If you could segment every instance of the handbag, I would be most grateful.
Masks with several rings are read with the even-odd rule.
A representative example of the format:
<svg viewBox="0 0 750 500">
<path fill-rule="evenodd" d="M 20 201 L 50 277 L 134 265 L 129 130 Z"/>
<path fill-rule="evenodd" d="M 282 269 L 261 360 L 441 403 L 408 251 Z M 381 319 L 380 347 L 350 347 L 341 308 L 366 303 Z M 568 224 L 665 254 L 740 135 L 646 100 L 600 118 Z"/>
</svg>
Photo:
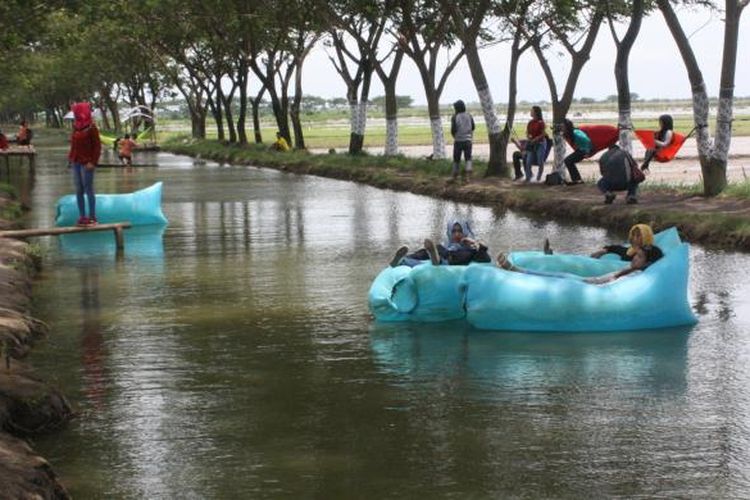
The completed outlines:
<svg viewBox="0 0 750 500">
<path fill-rule="evenodd" d="M 631 162 L 631 180 L 637 184 L 644 182 L 646 177 L 644 173 L 638 166 L 635 162 Z"/>
<path fill-rule="evenodd" d="M 630 178 L 631 182 L 638 184 L 645 181 L 646 177 L 644 172 L 640 168 L 637 163 L 630 154 L 627 154 L 627 157 L 630 164 Z"/>
</svg>

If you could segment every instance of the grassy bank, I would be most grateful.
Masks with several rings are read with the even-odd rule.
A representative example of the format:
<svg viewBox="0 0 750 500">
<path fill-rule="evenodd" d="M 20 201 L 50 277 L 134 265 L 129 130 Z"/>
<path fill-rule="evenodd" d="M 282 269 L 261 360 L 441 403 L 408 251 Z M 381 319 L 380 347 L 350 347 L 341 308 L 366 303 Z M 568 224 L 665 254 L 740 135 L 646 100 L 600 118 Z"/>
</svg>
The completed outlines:
<svg viewBox="0 0 750 500">
<path fill-rule="evenodd" d="M 0 226 L 9 226 L 15 223 L 19 219 L 23 212 L 21 204 L 17 200 L 17 193 L 15 188 L 8 184 L 0 183 L 0 220 L 4 221 Z"/>
<path fill-rule="evenodd" d="M 451 165 L 449 161 L 420 160 L 400 157 L 390 158 L 364 155 L 355 157 L 342 154 L 314 155 L 302 152 L 277 153 L 255 146 L 226 146 L 215 141 L 196 141 L 185 139 L 176 139 L 163 144 L 164 150 L 222 162 L 267 167 L 296 173 L 350 180 L 388 189 L 404 191 L 463 202 L 514 209 L 534 217 L 595 225 L 624 231 L 634 223 L 649 222 L 656 230 L 676 225 L 687 240 L 715 247 L 750 251 L 750 183 L 732 184 L 725 194 L 711 199 L 700 197 L 696 186 L 652 186 L 642 192 L 639 205 L 625 205 L 620 201 L 614 205 L 603 205 L 601 195 L 593 185 L 548 187 L 539 184 L 523 185 L 513 184 L 509 179 L 484 178 L 486 163 L 477 162 L 474 180 L 468 184 L 448 182 Z"/>
</svg>

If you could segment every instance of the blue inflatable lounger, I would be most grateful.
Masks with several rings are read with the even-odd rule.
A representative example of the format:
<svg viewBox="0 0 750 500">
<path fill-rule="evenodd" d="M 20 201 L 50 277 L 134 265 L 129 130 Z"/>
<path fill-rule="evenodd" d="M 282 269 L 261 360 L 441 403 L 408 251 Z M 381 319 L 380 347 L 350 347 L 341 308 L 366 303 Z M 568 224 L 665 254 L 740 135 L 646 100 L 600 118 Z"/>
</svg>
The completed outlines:
<svg viewBox="0 0 750 500">
<path fill-rule="evenodd" d="M 130 221 L 133 226 L 143 225 L 167 224 L 167 220 L 162 211 L 161 203 L 162 197 L 162 182 L 158 182 L 148 187 L 131 193 L 117 194 L 96 194 L 96 214 L 99 224 Z M 79 216 L 75 194 L 63 196 L 57 203 L 57 214 L 55 222 L 57 226 L 71 226 L 76 224 Z"/>
<path fill-rule="evenodd" d="M 508 259 L 515 264 L 529 270 L 554 274 L 547 276 L 508 271 L 492 265 L 446 266 L 423 265 L 412 268 L 400 266 L 383 270 L 374 280 L 369 293 L 369 307 L 378 321 L 414 321 L 423 322 L 465 318 L 473 326 L 481 329 L 523 331 L 610 331 L 650 329 L 693 324 L 696 320 L 687 299 L 689 257 L 687 244 L 682 243 L 676 230 L 672 228 L 655 235 L 655 244 L 662 249 L 664 256 L 646 269 L 604 284 L 589 284 L 582 279 L 616 271 L 630 265 L 612 254 L 598 259 L 577 255 L 545 255 L 541 252 L 513 252 Z"/>
</svg>

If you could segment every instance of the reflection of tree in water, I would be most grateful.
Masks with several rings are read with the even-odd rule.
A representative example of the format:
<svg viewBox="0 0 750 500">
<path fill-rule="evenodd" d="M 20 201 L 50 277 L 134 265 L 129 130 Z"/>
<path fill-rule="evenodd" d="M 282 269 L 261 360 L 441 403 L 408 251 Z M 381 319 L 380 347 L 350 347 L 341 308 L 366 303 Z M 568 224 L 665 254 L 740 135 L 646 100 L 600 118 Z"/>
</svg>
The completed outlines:
<svg viewBox="0 0 750 500">
<path fill-rule="evenodd" d="M 477 331 L 459 322 L 436 325 L 374 324 L 370 329 L 372 354 L 380 372 L 386 375 L 399 396 L 399 410 L 408 413 L 408 436 L 416 455 L 412 459 L 432 457 L 431 467 L 438 467 L 446 483 L 485 481 L 485 493 L 519 491 L 520 482 L 535 486 L 524 490 L 542 496 L 566 496 L 603 487 L 603 495 L 652 490 L 642 484 L 656 479 L 670 468 L 669 464 L 649 454 L 656 449 L 660 454 L 690 450 L 689 433 L 677 426 L 664 428 L 665 422 L 682 421 L 686 391 L 687 347 L 691 328 L 615 333 L 544 334 Z"/>
<path fill-rule="evenodd" d="M 82 312 L 81 329 L 82 360 L 83 368 L 83 389 L 86 397 L 97 412 L 103 408 L 103 400 L 106 390 L 106 373 L 105 364 L 106 354 L 100 318 L 101 314 L 99 295 L 99 268 L 95 266 L 87 266 L 80 269 L 81 281 L 81 308 Z"/>
</svg>

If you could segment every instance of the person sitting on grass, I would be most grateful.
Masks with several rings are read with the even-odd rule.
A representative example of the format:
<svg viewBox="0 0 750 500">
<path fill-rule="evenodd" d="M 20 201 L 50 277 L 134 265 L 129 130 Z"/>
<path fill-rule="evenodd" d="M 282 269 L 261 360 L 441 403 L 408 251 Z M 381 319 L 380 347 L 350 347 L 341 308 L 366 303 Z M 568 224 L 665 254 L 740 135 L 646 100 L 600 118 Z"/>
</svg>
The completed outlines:
<svg viewBox="0 0 750 500">
<path fill-rule="evenodd" d="M 617 245 L 607 245 L 591 254 L 591 258 L 599 258 L 608 253 L 613 253 L 619 255 L 621 259 L 630 262 L 630 266 L 615 272 L 583 279 L 584 282 L 591 284 L 605 284 L 637 271 L 643 271 L 650 265 L 660 259 L 663 255 L 662 250 L 654 244 L 654 237 L 652 228 L 646 224 L 636 224 L 629 230 L 629 246 Z M 510 263 L 505 254 L 500 252 L 496 259 L 497 265 L 505 270 L 543 276 L 561 277 L 560 273 L 537 271 L 524 269 Z M 545 254 L 548 247 L 546 243 L 545 248 Z"/>
<path fill-rule="evenodd" d="M 276 132 L 276 141 L 269 148 L 274 151 L 285 152 L 289 151 L 290 147 L 286 139 L 282 136 L 281 132 Z"/>
<path fill-rule="evenodd" d="M 435 245 L 431 239 L 424 239 L 424 247 L 409 255 L 407 246 L 401 246 L 396 252 L 390 263 L 391 268 L 401 265 L 412 267 L 424 263 L 429 260 L 433 265 L 467 265 L 472 262 L 491 262 L 487 246 L 474 239 L 468 222 L 461 223 L 457 221 L 447 224 L 448 240 L 445 246 L 439 244 Z"/>
</svg>

